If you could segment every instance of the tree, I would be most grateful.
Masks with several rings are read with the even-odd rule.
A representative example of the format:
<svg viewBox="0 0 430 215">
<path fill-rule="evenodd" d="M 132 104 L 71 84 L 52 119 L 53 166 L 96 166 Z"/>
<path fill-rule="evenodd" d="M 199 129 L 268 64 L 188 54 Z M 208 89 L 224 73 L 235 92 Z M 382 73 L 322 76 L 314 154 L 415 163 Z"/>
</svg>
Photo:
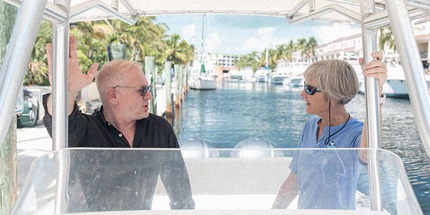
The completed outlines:
<svg viewBox="0 0 430 215">
<path fill-rule="evenodd" d="M 190 45 L 184 40 L 180 41 L 181 39 L 179 35 L 177 34 L 172 34 L 166 41 L 165 39 L 166 47 L 166 48 L 161 58 L 162 59 L 173 62 L 175 64 L 187 65 L 190 61 L 192 59 L 194 59 L 193 55 L 194 51 L 194 47 Z"/>
<path fill-rule="evenodd" d="M 385 48 L 388 47 L 388 48 L 393 50 L 396 51 L 396 47 L 394 38 L 393 33 L 391 29 L 391 27 L 383 27 L 379 29 L 380 36 L 379 34 L 379 49 L 385 52 Z"/>
<path fill-rule="evenodd" d="M 46 45 L 51 42 L 52 29 L 50 24 L 47 20 L 43 20 L 40 25 L 38 35 L 36 39 L 35 43 L 27 70 L 24 79 L 24 85 L 34 85 L 47 86 L 49 85 L 48 74 L 47 58 L 46 53 Z"/>
</svg>

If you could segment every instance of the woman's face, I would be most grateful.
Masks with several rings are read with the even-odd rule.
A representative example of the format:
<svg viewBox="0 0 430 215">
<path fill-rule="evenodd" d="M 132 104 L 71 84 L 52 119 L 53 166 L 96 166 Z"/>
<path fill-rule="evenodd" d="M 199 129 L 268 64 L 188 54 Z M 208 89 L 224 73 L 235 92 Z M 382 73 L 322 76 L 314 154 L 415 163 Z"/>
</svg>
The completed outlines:
<svg viewBox="0 0 430 215">
<path fill-rule="evenodd" d="M 310 114 L 321 116 L 328 113 L 329 107 L 329 101 L 323 92 L 314 92 L 313 95 L 309 95 L 306 91 L 304 88 L 300 94 L 304 99 L 306 103 L 306 112 Z M 305 80 L 305 85 L 315 86 L 315 82 L 311 79 L 309 80 Z"/>
</svg>

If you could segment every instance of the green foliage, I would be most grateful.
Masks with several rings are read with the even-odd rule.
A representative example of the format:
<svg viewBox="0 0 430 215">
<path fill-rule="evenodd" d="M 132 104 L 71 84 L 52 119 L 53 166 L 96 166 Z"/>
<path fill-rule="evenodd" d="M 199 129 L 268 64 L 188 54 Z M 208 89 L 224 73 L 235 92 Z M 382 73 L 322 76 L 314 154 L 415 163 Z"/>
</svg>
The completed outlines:
<svg viewBox="0 0 430 215">
<path fill-rule="evenodd" d="M 156 17 L 140 17 L 134 25 L 130 25 L 118 20 L 110 20 L 109 24 L 104 21 L 90 21 L 70 24 L 70 35 L 74 35 L 77 40 L 78 61 L 81 69 L 85 74 L 93 63 L 99 63 L 100 67 L 108 62 L 107 51 L 107 45 L 110 43 L 121 43 L 126 45 L 128 59 L 141 63 L 144 67 L 144 60 L 146 56 L 153 56 L 157 59 L 156 63 L 159 73 L 163 70 L 165 61 L 170 60 L 176 64 L 187 65 L 194 59 L 194 46 L 188 44 L 188 42 L 180 39 L 179 35 L 175 35 L 169 36 L 165 34 L 168 29 L 167 25 L 163 23 L 158 24 L 154 24 Z M 52 31 L 51 26 L 48 21 L 43 21 L 40 27 L 38 35 L 25 79 L 24 85 L 49 85 L 48 74 L 48 68 L 46 52 L 46 45 L 51 42 Z"/>
<path fill-rule="evenodd" d="M 394 49 L 392 50 L 396 51 L 396 47 L 393 33 L 390 26 L 388 27 L 383 27 L 379 29 L 379 34 L 380 32 L 379 39 L 379 50 L 385 51 L 386 46 L 387 47 L 390 49 Z"/>
<path fill-rule="evenodd" d="M 286 44 L 277 45 L 276 49 L 269 49 L 269 69 L 273 69 L 276 68 L 277 62 L 280 60 L 289 60 L 289 61 L 293 60 L 293 53 L 300 50 L 302 57 L 310 58 L 311 56 L 315 56 L 318 45 L 316 39 L 313 37 L 311 37 L 307 40 L 303 38 L 298 39 L 296 43 L 291 40 Z M 252 67 L 254 72 L 256 71 L 257 67 L 265 67 L 266 61 L 266 49 L 261 53 L 259 57 L 255 51 L 254 51 L 243 56 L 238 60 L 235 61 L 236 67 L 240 69 L 248 67 Z"/>
</svg>

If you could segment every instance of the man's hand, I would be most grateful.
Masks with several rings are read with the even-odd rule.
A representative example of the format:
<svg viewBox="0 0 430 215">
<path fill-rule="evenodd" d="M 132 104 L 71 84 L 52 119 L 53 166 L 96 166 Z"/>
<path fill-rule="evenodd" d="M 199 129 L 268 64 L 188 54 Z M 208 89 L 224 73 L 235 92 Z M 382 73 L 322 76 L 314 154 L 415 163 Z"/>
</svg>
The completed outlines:
<svg viewBox="0 0 430 215">
<path fill-rule="evenodd" d="M 387 71 L 386 64 L 382 62 L 383 54 L 381 51 L 376 51 L 371 54 L 372 57 L 376 58 L 376 60 L 374 60 L 365 65 L 363 65 L 364 61 L 363 58 L 359 58 L 359 63 L 362 67 L 363 71 L 361 72 L 367 77 L 372 77 L 377 79 L 378 81 L 379 88 L 381 95 L 382 93 L 383 85 L 385 82 L 387 78 Z"/>
<path fill-rule="evenodd" d="M 72 35 L 69 40 L 69 54 L 68 77 L 68 91 L 73 95 L 80 90 L 91 83 L 97 72 L 97 69 L 99 64 L 95 63 L 91 66 L 89 71 L 85 76 L 80 69 L 78 63 L 78 59 L 76 45 L 76 38 Z M 47 44 L 48 67 L 49 69 L 49 80 L 52 86 L 52 44 Z"/>
</svg>

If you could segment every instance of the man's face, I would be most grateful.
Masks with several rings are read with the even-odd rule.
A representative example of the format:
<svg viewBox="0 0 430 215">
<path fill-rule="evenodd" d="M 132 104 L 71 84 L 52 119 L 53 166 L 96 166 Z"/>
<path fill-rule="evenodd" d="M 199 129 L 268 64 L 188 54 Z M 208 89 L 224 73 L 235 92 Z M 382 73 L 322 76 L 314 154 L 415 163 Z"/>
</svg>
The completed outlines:
<svg viewBox="0 0 430 215">
<path fill-rule="evenodd" d="M 153 98 L 151 94 L 148 90 L 143 97 L 140 88 L 149 85 L 143 73 L 138 67 L 132 67 L 123 72 L 124 75 L 119 85 L 120 87 L 115 88 L 119 96 L 119 104 L 117 107 L 120 111 L 121 116 L 124 117 L 124 120 L 137 120 L 148 117 L 149 113 L 149 100 Z"/>
</svg>

